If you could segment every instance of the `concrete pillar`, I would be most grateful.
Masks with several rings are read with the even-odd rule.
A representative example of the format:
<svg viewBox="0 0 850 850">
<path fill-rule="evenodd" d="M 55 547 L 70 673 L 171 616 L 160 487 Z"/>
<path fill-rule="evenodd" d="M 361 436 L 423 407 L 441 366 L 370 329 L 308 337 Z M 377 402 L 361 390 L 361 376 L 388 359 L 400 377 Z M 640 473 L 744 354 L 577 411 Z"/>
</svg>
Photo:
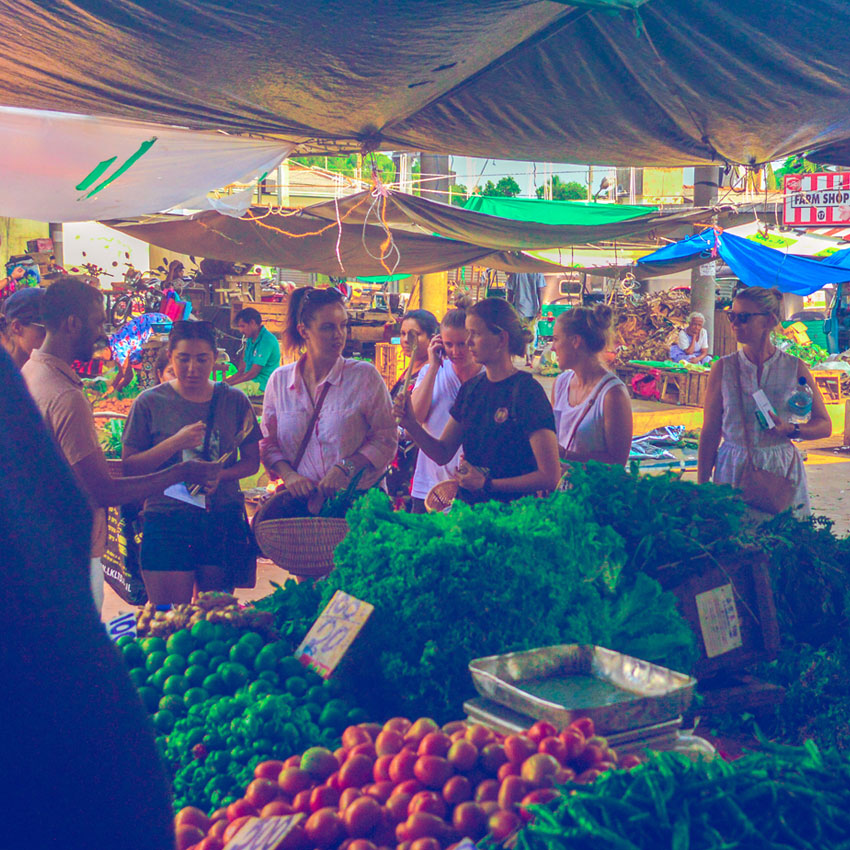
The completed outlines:
<svg viewBox="0 0 850 850">
<path fill-rule="evenodd" d="M 449 174 L 449 155 L 440 155 L 420 153 L 420 178 L 421 182 L 420 187 L 421 196 L 426 198 L 448 204 Z M 439 175 L 441 179 L 433 179 Z"/>
<path fill-rule="evenodd" d="M 702 313 L 705 317 L 705 327 L 708 336 L 709 350 L 713 352 L 714 330 L 715 294 L 716 287 L 715 264 L 707 262 L 701 266 L 695 267 L 691 272 L 691 310 Z M 717 202 L 719 179 L 719 168 L 715 166 L 701 166 L 694 169 L 694 206 L 711 206 Z M 697 233 L 702 228 L 694 228 Z"/>
<path fill-rule="evenodd" d="M 448 301 L 448 272 L 441 272 L 437 273 L 421 275 L 421 308 L 432 312 L 440 322 L 447 311 Z"/>
<path fill-rule="evenodd" d="M 62 223 L 51 222 L 49 225 L 49 235 L 53 242 L 53 254 L 57 265 L 64 267 L 64 251 L 63 228 Z"/>
</svg>

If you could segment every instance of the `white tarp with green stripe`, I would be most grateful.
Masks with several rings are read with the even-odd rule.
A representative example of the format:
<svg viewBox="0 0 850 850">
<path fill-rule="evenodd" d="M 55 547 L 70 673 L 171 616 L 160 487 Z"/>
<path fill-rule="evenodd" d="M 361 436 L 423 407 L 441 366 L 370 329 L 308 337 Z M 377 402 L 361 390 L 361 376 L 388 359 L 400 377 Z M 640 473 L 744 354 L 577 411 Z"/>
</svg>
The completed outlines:
<svg viewBox="0 0 850 850">
<path fill-rule="evenodd" d="M 293 147 L 285 142 L 252 139 L 117 119 L 0 107 L 0 215 L 44 221 L 81 221 L 134 216 L 166 210 L 233 182 L 241 182 L 274 169 Z"/>
</svg>

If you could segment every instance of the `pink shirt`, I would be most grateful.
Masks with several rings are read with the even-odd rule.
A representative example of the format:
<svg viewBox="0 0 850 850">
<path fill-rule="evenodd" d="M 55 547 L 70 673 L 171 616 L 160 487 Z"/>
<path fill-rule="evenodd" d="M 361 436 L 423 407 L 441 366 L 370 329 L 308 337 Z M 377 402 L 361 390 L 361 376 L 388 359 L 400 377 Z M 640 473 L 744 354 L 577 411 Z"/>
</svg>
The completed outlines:
<svg viewBox="0 0 850 850">
<path fill-rule="evenodd" d="M 340 357 L 324 381 L 316 389 L 317 397 L 326 382 L 330 385 L 311 438 L 296 471 L 312 481 L 320 481 L 337 462 L 358 452 L 367 458 L 375 469 L 366 472 L 361 480 L 361 487 L 371 486 L 382 474 L 396 454 L 398 428 L 393 416 L 390 395 L 378 371 L 369 363 Z M 268 469 L 281 460 L 292 465 L 313 411 L 313 402 L 303 379 L 303 356 L 298 362 L 285 365 L 274 371 L 266 386 L 261 424 L 263 438 L 260 442 L 261 459 Z"/>
</svg>

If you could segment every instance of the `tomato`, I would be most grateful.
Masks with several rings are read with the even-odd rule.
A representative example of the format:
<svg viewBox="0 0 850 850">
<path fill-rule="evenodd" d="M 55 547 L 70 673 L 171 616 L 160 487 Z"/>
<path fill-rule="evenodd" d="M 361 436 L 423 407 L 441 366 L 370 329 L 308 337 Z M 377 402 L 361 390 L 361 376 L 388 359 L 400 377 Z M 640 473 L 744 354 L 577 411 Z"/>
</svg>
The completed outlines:
<svg viewBox="0 0 850 850">
<path fill-rule="evenodd" d="M 558 760 L 561 764 L 565 764 L 567 753 L 567 745 L 560 737 L 550 736 L 541 741 L 538 747 L 539 752 L 551 755 Z"/>
<path fill-rule="evenodd" d="M 335 808 L 325 807 L 313 812 L 304 824 L 304 828 L 308 838 L 312 843 L 313 847 L 322 848 L 328 848 L 335 847 L 341 842 L 345 835 L 345 830 L 342 820 Z"/>
<path fill-rule="evenodd" d="M 496 778 L 501 782 L 506 778 L 513 775 L 518 776 L 520 775 L 521 765 L 515 763 L 507 762 L 499 767 Z"/>
<path fill-rule="evenodd" d="M 295 812 L 306 813 L 310 812 L 310 800 L 312 792 L 309 788 L 299 792 L 293 797 L 291 805 Z"/>
<path fill-rule="evenodd" d="M 401 733 L 393 729 L 381 731 L 375 739 L 375 748 L 378 756 L 394 755 L 401 751 L 404 745 L 404 739 Z"/>
<path fill-rule="evenodd" d="M 340 747 L 333 751 L 334 758 L 336 759 L 338 767 L 342 765 L 345 761 L 348 755 L 348 749 L 344 747 Z"/>
<path fill-rule="evenodd" d="M 339 790 L 330 787 L 326 785 L 321 785 L 311 790 L 309 805 L 309 810 L 314 813 L 325 808 L 337 808 L 339 804 L 341 794 Z"/>
<path fill-rule="evenodd" d="M 293 806 L 281 800 L 275 800 L 265 805 L 261 810 L 259 815 L 262 819 L 274 816 L 284 816 L 294 814 Z"/>
<path fill-rule="evenodd" d="M 527 821 L 531 819 L 532 815 L 527 806 L 535 804 L 543 804 L 559 796 L 559 792 L 553 788 L 543 788 L 534 790 L 524 797 L 520 804 L 520 817 Z"/>
<path fill-rule="evenodd" d="M 518 776 L 509 776 L 501 783 L 498 794 L 497 800 L 500 809 L 509 810 L 513 810 L 518 805 L 529 790 L 528 784 L 525 780 Z"/>
<path fill-rule="evenodd" d="M 457 731 L 465 731 L 467 725 L 465 721 L 452 721 L 441 726 L 441 731 L 445 734 L 450 736 Z"/>
<path fill-rule="evenodd" d="M 619 766 L 624 769 L 630 770 L 638 766 L 642 763 L 641 759 L 637 756 L 633 754 L 628 754 L 619 759 Z"/>
<path fill-rule="evenodd" d="M 205 833 L 209 830 L 212 822 L 210 818 L 200 809 L 192 806 L 187 806 L 180 810 L 174 818 L 174 822 L 175 828 L 184 825 L 196 826 Z"/>
<path fill-rule="evenodd" d="M 223 850 L 224 845 L 222 839 L 208 835 L 195 846 L 195 850 Z"/>
<path fill-rule="evenodd" d="M 370 742 L 357 745 L 348 751 L 347 759 L 350 759 L 352 756 L 359 755 L 365 756 L 369 758 L 372 763 L 377 759 L 377 753 L 373 743 Z"/>
<path fill-rule="evenodd" d="M 532 785 L 536 787 L 540 787 L 552 784 L 554 776 L 561 767 L 560 763 L 552 756 L 544 753 L 537 753 L 529 758 L 522 764 L 521 771 L 521 776 Z"/>
<path fill-rule="evenodd" d="M 274 781 L 278 781 L 280 774 L 285 767 L 283 761 L 275 760 L 269 760 L 258 763 L 254 769 L 254 777 L 260 779 L 270 779 Z"/>
<path fill-rule="evenodd" d="M 491 800 L 487 800 L 479 803 L 478 804 L 487 817 L 499 810 L 499 806 L 497 801 Z"/>
<path fill-rule="evenodd" d="M 420 791 L 424 790 L 424 786 L 417 779 L 410 779 L 396 785 L 391 793 L 391 797 L 400 794 L 409 794 L 412 796 Z"/>
<path fill-rule="evenodd" d="M 489 774 L 495 776 L 500 766 L 506 763 L 508 759 L 503 745 L 495 743 L 484 745 L 480 754 L 479 762 L 483 770 Z"/>
<path fill-rule="evenodd" d="M 300 767 L 301 757 L 300 755 L 293 755 L 284 760 L 284 768 L 293 767 Z"/>
<path fill-rule="evenodd" d="M 257 808 L 244 798 L 242 798 L 227 806 L 227 819 L 231 822 L 243 817 L 256 817 L 258 814 Z"/>
<path fill-rule="evenodd" d="M 595 767 L 600 763 L 606 761 L 606 755 L 607 751 L 595 744 L 588 744 L 579 757 L 575 759 L 571 762 L 571 766 L 579 773 L 587 769 Z"/>
<path fill-rule="evenodd" d="M 580 730 L 568 728 L 561 733 L 560 737 L 566 747 L 565 763 L 571 763 L 580 757 L 586 745 L 586 740 Z"/>
<path fill-rule="evenodd" d="M 438 816 L 425 812 L 415 812 L 409 816 L 404 824 L 408 838 L 406 840 L 414 841 L 419 838 L 428 837 L 438 838 L 445 832 L 446 826 L 445 822 Z"/>
<path fill-rule="evenodd" d="M 410 846 L 410 850 L 441 850 L 441 844 L 435 837 L 424 837 L 411 842 Z"/>
<path fill-rule="evenodd" d="M 478 761 L 479 755 L 478 749 L 474 744 L 462 738 L 451 744 L 447 754 L 447 759 L 458 772 L 466 772 L 472 769 Z"/>
<path fill-rule="evenodd" d="M 412 725 L 409 719 L 401 717 L 395 717 L 390 719 L 383 724 L 383 731 L 394 730 L 403 736 Z"/>
<path fill-rule="evenodd" d="M 382 730 L 383 726 L 379 723 L 373 722 L 366 722 L 358 724 L 358 726 L 366 731 L 370 735 L 370 740 L 373 744 L 377 736 Z"/>
<path fill-rule="evenodd" d="M 499 782 L 494 779 L 485 779 L 477 785 L 474 795 L 474 800 L 478 803 L 490 800 L 497 801 L 499 789 Z"/>
<path fill-rule="evenodd" d="M 325 784 L 330 787 L 339 791 L 343 790 L 340 785 L 339 781 L 340 777 L 339 775 L 339 771 L 335 771 L 325 780 Z"/>
<path fill-rule="evenodd" d="M 442 757 L 446 756 L 452 744 L 450 737 L 441 731 L 428 733 L 421 741 L 417 750 L 418 755 L 429 755 Z"/>
<path fill-rule="evenodd" d="M 405 743 L 412 745 L 417 746 L 428 733 L 439 731 L 439 727 L 433 719 L 429 718 L 418 718 L 410 727 L 404 735 Z"/>
<path fill-rule="evenodd" d="M 325 747 L 310 747 L 302 756 L 300 767 L 314 778 L 321 781 L 327 779 L 331 774 L 337 770 L 340 764 L 332 752 Z"/>
<path fill-rule="evenodd" d="M 389 771 L 390 765 L 393 759 L 393 755 L 383 755 L 378 757 L 373 764 L 372 771 L 373 778 L 376 782 L 380 782 L 390 780 L 390 775 Z"/>
<path fill-rule="evenodd" d="M 594 738 L 595 732 L 594 724 L 591 718 L 587 717 L 580 717 L 573 721 L 568 728 L 576 729 L 581 732 L 586 739 Z"/>
<path fill-rule="evenodd" d="M 392 781 L 379 781 L 366 786 L 363 790 L 364 793 L 376 799 L 383 804 L 388 800 L 394 787 Z"/>
<path fill-rule="evenodd" d="M 197 826 L 186 823 L 177 826 L 175 830 L 175 837 L 177 850 L 187 850 L 197 844 L 205 838 L 205 832 Z"/>
<path fill-rule="evenodd" d="M 351 838 L 363 838 L 371 834 L 382 821 L 382 809 L 379 803 L 370 796 L 361 796 L 350 804 L 345 810 L 342 818 L 344 827 Z"/>
<path fill-rule="evenodd" d="M 403 749 L 396 755 L 393 758 L 389 768 L 389 777 L 393 782 L 398 783 L 415 777 L 414 770 L 414 766 L 418 759 L 416 753 L 407 749 Z"/>
<path fill-rule="evenodd" d="M 377 846 L 372 842 L 365 839 L 359 838 L 351 841 L 347 846 L 347 850 L 377 850 Z"/>
<path fill-rule="evenodd" d="M 351 749 L 360 744 L 372 744 L 373 740 L 368 732 L 364 729 L 358 726 L 349 726 L 343 732 L 341 738 L 342 746 L 346 748 Z"/>
<path fill-rule="evenodd" d="M 526 734 L 537 746 L 544 738 L 558 735 L 558 730 L 552 724 L 545 721 L 539 720 L 532 725 L 528 730 Z"/>
<path fill-rule="evenodd" d="M 466 727 L 455 731 L 450 734 L 450 739 L 454 742 L 458 740 L 465 740 L 466 732 Z"/>
<path fill-rule="evenodd" d="M 525 735 L 511 735 L 506 738 L 504 742 L 504 749 L 509 762 L 513 763 L 520 764 L 532 755 L 538 751 L 537 746 L 530 738 Z"/>
<path fill-rule="evenodd" d="M 305 771 L 297 767 L 285 767 L 279 774 L 277 781 L 279 788 L 291 797 L 293 797 L 300 792 L 311 787 L 314 781 L 312 777 Z"/>
<path fill-rule="evenodd" d="M 222 807 L 214 811 L 210 816 L 210 822 L 214 824 L 216 822 L 222 819 L 226 821 L 226 807 Z"/>
<path fill-rule="evenodd" d="M 280 792 L 280 789 L 277 783 L 269 779 L 254 779 L 248 786 L 244 794 L 245 799 L 259 811 L 267 804 L 277 799 Z"/>
<path fill-rule="evenodd" d="M 555 785 L 562 785 L 573 781 L 576 775 L 575 771 L 569 767 L 562 767 L 553 777 Z"/>
<path fill-rule="evenodd" d="M 414 776 L 424 785 L 429 788 L 440 789 L 454 772 L 452 765 L 444 758 L 438 756 L 425 755 L 419 756 L 414 765 Z"/>
<path fill-rule="evenodd" d="M 350 787 L 343 790 L 340 796 L 339 805 L 338 807 L 340 812 L 344 812 L 350 804 L 363 795 L 363 792 L 358 788 Z"/>
<path fill-rule="evenodd" d="M 276 850 L 310 850 L 311 846 L 310 841 L 302 825 L 296 823 L 290 830 L 283 840 L 277 845 Z"/>
<path fill-rule="evenodd" d="M 487 823 L 488 830 L 497 842 L 502 842 L 522 825 L 520 819 L 515 813 L 508 811 L 497 811 L 489 816 Z"/>
<path fill-rule="evenodd" d="M 385 811 L 390 822 L 396 824 L 403 822 L 408 816 L 408 807 L 413 795 L 401 793 L 403 794 L 391 795 L 385 805 Z"/>
<path fill-rule="evenodd" d="M 342 766 L 339 773 L 339 784 L 341 789 L 352 788 L 359 788 L 369 783 L 373 778 L 373 764 L 371 759 L 364 755 L 352 755 Z"/>
<path fill-rule="evenodd" d="M 452 825 L 462 836 L 466 836 L 476 841 L 486 833 L 487 816 L 479 805 L 473 802 L 465 802 L 458 805 L 453 812 Z"/>
<path fill-rule="evenodd" d="M 472 724 L 467 727 L 465 735 L 466 739 L 475 745 L 479 750 L 489 743 L 493 743 L 494 735 L 492 731 L 486 727 L 480 724 Z"/>
<path fill-rule="evenodd" d="M 441 794 L 444 800 L 451 806 L 457 805 L 459 803 L 471 800 L 472 796 L 472 786 L 469 780 L 466 776 L 456 775 L 447 780 L 442 789 Z"/>
<path fill-rule="evenodd" d="M 243 827 L 251 820 L 251 817 L 241 817 L 229 823 L 221 836 L 222 841 L 226 845 L 239 831 Z"/>
<path fill-rule="evenodd" d="M 208 836 L 212 836 L 223 840 L 223 836 L 230 824 L 225 818 L 215 821 L 210 828 L 208 832 Z"/>
<path fill-rule="evenodd" d="M 441 795 L 431 791 L 422 791 L 413 795 L 408 806 L 408 815 L 418 812 L 427 812 L 435 815 L 441 818 L 445 818 L 447 811 L 446 804 Z"/>
<path fill-rule="evenodd" d="M 576 776 L 574 781 L 579 784 L 586 784 L 594 781 L 599 776 L 603 774 L 597 768 L 589 768 Z"/>
</svg>

